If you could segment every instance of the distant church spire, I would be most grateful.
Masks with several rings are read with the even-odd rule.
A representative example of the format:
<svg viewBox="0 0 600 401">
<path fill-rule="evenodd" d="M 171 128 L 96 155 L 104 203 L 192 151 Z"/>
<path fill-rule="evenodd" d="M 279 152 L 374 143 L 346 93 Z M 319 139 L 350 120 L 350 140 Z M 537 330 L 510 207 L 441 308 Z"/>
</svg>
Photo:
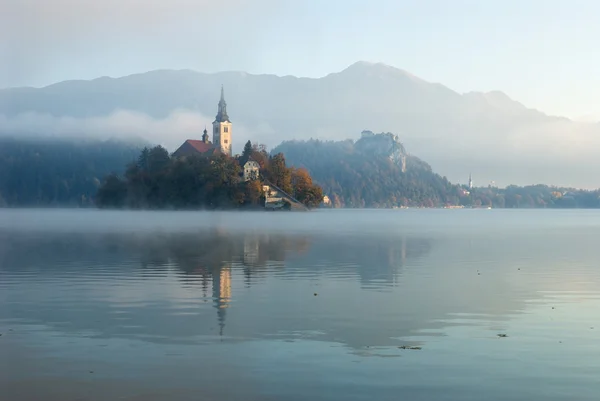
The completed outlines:
<svg viewBox="0 0 600 401">
<path fill-rule="evenodd" d="M 471 172 L 469 175 L 469 180 L 468 185 L 469 189 L 472 189 L 473 184 L 472 179 Z"/>
<path fill-rule="evenodd" d="M 227 106 L 224 95 L 224 89 L 222 84 L 221 91 L 221 96 L 220 100 L 218 104 L 218 112 L 216 117 L 215 122 L 230 122 L 229 117 L 228 117 L 226 108 Z"/>
</svg>

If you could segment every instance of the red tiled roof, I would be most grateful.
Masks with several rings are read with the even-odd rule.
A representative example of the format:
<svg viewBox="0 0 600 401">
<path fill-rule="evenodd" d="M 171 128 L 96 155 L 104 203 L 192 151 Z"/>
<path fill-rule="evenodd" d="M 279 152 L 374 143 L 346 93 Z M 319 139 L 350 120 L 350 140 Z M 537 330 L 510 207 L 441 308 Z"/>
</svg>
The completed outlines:
<svg viewBox="0 0 600 401">
<path fill-rule="evenodd" d="M 205 153 L 214 149 L 211 143 L 206 143 L 200 140 L 186 140 L 187 145 L 188 144 L 200 153 Z"/>
</svg>

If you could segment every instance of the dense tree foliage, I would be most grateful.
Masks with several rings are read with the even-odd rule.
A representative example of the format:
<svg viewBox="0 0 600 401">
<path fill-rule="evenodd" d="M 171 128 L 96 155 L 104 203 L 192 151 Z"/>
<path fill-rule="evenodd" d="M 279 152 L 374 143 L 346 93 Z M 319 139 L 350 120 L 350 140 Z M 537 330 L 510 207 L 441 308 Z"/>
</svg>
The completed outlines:
<svg viewBox="0 0 600 401">
<path fill-rule="evenodd" d="M 536 185 L 521 187 L 512 185 L 505 188 L 488 187 L 486 188 L 475 188 L 470 191 L 470 195 L 465 198 L 465 204 L 477 207 L 512 208 L 600 208 L 600 190 L 581 190 L 570 188 L 554 187 L 543 185 Z"/>
<path fill-rule="evenodd" d="M 0 206 L 16 207 L 20 206 L 33 207 L 64 206 L 85 207 L 94 205 L 95 197 L 100 207 L 165 208 L 232 208 L 260 205 L 264 201 L 261 183 L 265 180 L 278 186 L 309 207 L 317 207 L 326 193 L 336 207 L 431 207 L 454 206 L 508 208 L 600 208 L 600 191 L 589 191 L 540 185 L 500 188 L 469 188 L 452 184 L 445 178 L 433 173 L 429 165 L 415 157 L 407 156 L 407 170 L 403 174 L 400 164 L 381 153 L 369 153 L 352 141 L 333 142 L 329 141 L 284 142 L 269 155 L 265 147 L 247 143 L 241 156 L 237 159 L 224 156 L 196 157 L 176 160 L 162 147 L 142 149 L 137 145 L 113 141 L 34 140 L 0 138 Z M 244 183 L 241 179 L 241 166 L 250 158 L 260 164 L 261 180 Z"/>
<path fill-rule="evenodd" d="M 351 207 L 355 208 L 368 207 L 420 206 L 431 207 L 459 202 L 459 188 L 451 183 L 445 178 L 433 173 L 427 164 L 414 157 L 407 157 L 407 172 L 403 174 L 401 166 L 384 156 L 363 152 L 355 147 L 352 141 L 340 142 L 311 140 L 284 142 L 273 151 L 284 153 L 288 161 L 294 166 L 306 169 L 330 198 L 336 207 Z"/>
<path fill-rule="evenodd" d="M 319 187 L 313 184 L 310 176 L 287 167 L 283 155 L 269 156 L 265 149 L 254 147 L 249 142 L 244 152 L 238 159 L 221 154 L 215 154 L 210 156 L 198 155 L 181 158 L 171 157 L 165 149 L 159 146 L 149 149 L 144 147 L 136 162 L 130 164 L 122 178 L 114 174 L 108 175 L 104 180 L 98 192 L 96 200 L 99 207 L 113 208 L 118 207 L 161 209 L 165 208 L 184 209 L 196 208 L 225 209 L 248 207 L 258 207 L 264 204 L 264 195 L 262 189 L 262 180 L 265 179 L 297 198 L 308 207 L 318 206 L 322 199 L 322 193 Z M 259 180 L 244 182 L 241 162 L 251 158 L 261 164 L 261 176 Z M 292 177 L 301 177 L 296 180 L 296 185 L 292 185 Z"/>
<path fill-rule="evenodd" d="M 360 143 L 349 140 L 336 142 L 330 141 L 308 140 L 310 141 L 287 141 L 273 150 L 283 153 L 291 165 L 306 169 L 329 197 L 335 207 L 348 207 L 357 208 L 366 207 L 383 208 L 408 206 L 413 207 L 443 207 L 450 206 L 512 208 L 546 207 L 561 208 L 593 208 L 600 207 L 600 191 L 588 191 L 539 185 L 522 187 L 510 186 L 504 189 L 494 188 L 475 188 L 471 190 L 463 186 L 451 184 L 446 178 L 434 173 L 428 164 L 413 156 L 406 155 L 406 172 L 402 172 L 401 163 L 395 162 L 380 151 L 375 153 L 361 148 Z"/>
<path fill-rule="evenodd" d="M 89 207 L 94 205 L 93 198 L 104 176 L 111 173 L 122 173 L 125 165 L 135 159 L 140 147 L 132 144 L 114 141 L 83 141 L 48 139 L 20 139 L 4 137 L 0 139 L 0 206 L 17 207 L 38 207 L 61 206 Z"/>
<path fill-rule="evenodd" d="M 291 185 L 294 189 L 295 197 L 301 202 L 310 207 L 316 207 L 323 201 L 323 192 L 320 186 L 313 184 L 312 178 L 306 169 L 301 168 L 299 169 L 292 169 L 291 174 Z"/>
<path fill-rule="evenodd" d="M 323 191 L 321 187 L 313 182 L 311 175 L 306 169 L 290 167 L 287 166 L 286 158 L 283 153 L 276 153 L 270 156 L 264 145 L 254 146 L 248 141 L 240 158 L 243 161 L 251 159 L 259 163 L 260 167 L 261 175 L 271 183 L 292 195 L 300 202 L 310 208 L 314 208 L 319 206 L 323 199 Z"/>
</svg>

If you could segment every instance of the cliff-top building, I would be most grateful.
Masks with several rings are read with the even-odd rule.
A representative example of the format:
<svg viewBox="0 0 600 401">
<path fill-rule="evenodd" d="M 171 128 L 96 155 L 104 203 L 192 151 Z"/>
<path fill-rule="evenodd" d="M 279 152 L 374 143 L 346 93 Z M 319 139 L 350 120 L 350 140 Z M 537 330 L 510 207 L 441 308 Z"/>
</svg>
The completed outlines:
<svg viewBox="0 0 600 401">
<path fill-rule="evenodd" d="M 224 90 L 221 86 L 221 97 L 218 106 L 218 111 L 215 119 L 212 124 L 213 126 L 213 140 L 209 142 L 209 136 L 207 130 L 205 129 L 202 136 L 202 140 L 195 140 L 187 139 L 172 155 L 176 157 L 183 157 L 195 154 L 204 154 L 209 155 L 217 152 L 232 156 L 232 124 L 227 113 L 227 105 L 224 96 Z"/>
</svg>

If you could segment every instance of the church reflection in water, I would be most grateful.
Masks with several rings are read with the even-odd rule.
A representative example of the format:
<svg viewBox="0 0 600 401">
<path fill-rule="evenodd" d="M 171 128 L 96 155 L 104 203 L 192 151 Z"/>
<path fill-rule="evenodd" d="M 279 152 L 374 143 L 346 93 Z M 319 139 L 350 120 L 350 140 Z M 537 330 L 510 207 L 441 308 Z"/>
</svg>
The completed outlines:
<svg viewBox="0 0 600 401">
<path fill-rule="evenodd" d="M 134 245 L 142 254 L 143 265 L 147 268 L 169 264 L 174 265 L 180 273 L 178 278 L 187 284 L 198 283 L 202 289 L 202 297 L 205 301 L 212 297 L 212 303 L 216 310 L 220 335 L 224 334 L 227 310 L 230 308 L 232 296 L 234 271 L 241 277 L 246 288 L 267 276 L 271 269 L 283 269 L 286 255 L 301 255 L 309 249 L 309 240 L 304 237 L 290 237 L 264 234 L 232 235 L 218 231 L 197 235 L 174 235 L 158 239 L 154 237 L 138 238 Z"/>
<path fill-rule="evenodd" d="M 214 265 L 200 265 L 195 269 L 185 272 L 185 278 L 193 277 L 200 280 L 187 281 L 184 277 L 184 281 L 191 282 L 199 282 L 202 289 L 202 297 L 205 301 L 211 298 L 213 305 L 217 311 L 217 316 L 219 328 L 219 334 L 223 335 L 226 319 L 226 312 L 230 305 L 232 294 L 232 268 L 230 262 L 218 262 Z M 209 297 L 209 286 L 211 293 Z"/>
<path fill-rule="evenodd" d="M 427 254 L 433 245 L 431 239 L 407 236 L 334 236 L 316 233 L 302 234 L 263 231 L 259 232 L 229 232 L 216 228 L 193 233 L 100 233 L 22 236 L 5 236 L 6 241 L 0 249 L 0 256 L 8 270 L 15 269 L 15 273 L 23 274 L 24 269 L 34 270 L 38 277 L 51 277 L 55 274 L 64 274 L 65 269 L 75 277 L 85 277 L 87 270 L 81 270 L 81 266 L 95 266 L 96 271 L 110 277 L 136 277 L 130 282 L 144 299 L 146 285 L 174 285 L 184 288 L 185 293 L 197 302 L 210 304 L 216 313 L 218 328 L 211 325 L 222 336 L 226 335 L 227 314 L 242 309 L 247 313 L 260 313 L 256 306 L 248 307 L 247 302 L 264 307 L 281 309 L 298 301 L 293 294 L 275 294 L 273 287 L 268 296 L 261 294 L 263 285 L 277 286 L 284 282 L 305 282 L 307 278 L 314 281 L 333 282 L 342 278 L 349 282 L 356 280 L 366 290 L 396 286 L 405 266 Z M 179 323 L 177 329 L 191 334 L 197 329 L 209 335 L 207 327 L 197 328 L 188 320 L 186 329 Z M 101 310 L 109 311 L 113 300 L 107 299 L 107 304 L 97 304 L 97 314 Z M 208 311 L 196 309 L 194 313 L 206 316 Z M 152 329 L 158 331 L 169 330 L 168 325 Z M 260 303 L 264 298 L 273 304 Z M 250 291 L 260 285 L 261 291 Z M 73 261 L 68 265 L 63 264 L 65 260 Z M 172 315 L 163 319 L 175 319 Z M 84 319 L 78 319 L 83 325 Z"/>
<path fill-rule="evenodd" d="M 217 275 L 213 275 L 213 297 L 215 306 L 217 310 L 219 326 L 219 334 L 223 336 L 223 331 L 225 326 L 226 310 L 229 306 L 231 298 L 231 283 L 232 273 L 230 267 L 221 268 Z"/>
<path fill-rule="evenodd" d="M 356 349 L 366 345 L 393 345 L 396 339 L 441 328 L 456 313 L 500 321 L 523 309 L 529 300 L 539 298 L 544 285 L 551 290 L 555 282 L 540 283 L 536 274 L 515 274 L 531 252 L 519 236 L 500 236 L 493 243 L 485 236 L 455 237 L 453 233 L 431 237 L 426 231 L 366 232 L 357 228 L 350 232 L 275 230 L 228 230 L 210 227 L 193 232 L 171 231 L 60 233 L 33 232 L 17 234 L 0 232 L 0 261 L 4 281 L 13 285 L 12 296 L 22 318 L 70 333 L 94 331 L 106 335 L 174 342 L 212 341 L 214 335 L 222 342 L 259 338 L 295 338 L 298 334 L 341 343 Z M 544 274 L 563 250 L 547 254 L 526 270 Z M 533 243 L 544 249 L 561 249 L 563 238 L 542 236 Z M 580 239 L 571 250 L 574 259 L 589 252 L 589 244 Z M 58 294 L 64 302 L 58 304 L 46 302 Z M 572 276 L 570 272 L 561 283 L 568 283 Z M 22 305 L 36 305 L 28 309 Z"/>
<path fill-rule="evenodd" d="M 401 236 L 394 238 L 381 236 L 366 238 L 362 236 L 342 239 L 316 235 L 292 235 L 265 233 L 230 233 L 216 230 L 210 232 L 191 235 L 177 234 L 159 238 L 154 237 L 138 238 L 134 246 L 139 250 L 145 267 L 170 265 L 177 269 L 179 280 L 187 285 L 199 285 L 202 289 L 202 298 L 206 301 L 211 300 L 217 314 L 220 335 L 224 335 L 227 313 L 232 306 L 233 291 L 237 283 L 246 288 L 264 281 L 273 274 L 288 278 L 318 276 L 353 277 L 359 280 L 363 288 L 390 286 L 395 286 L 408 260 L 422 257 L 431 250 L 430 239 Z"/>
</svg>

